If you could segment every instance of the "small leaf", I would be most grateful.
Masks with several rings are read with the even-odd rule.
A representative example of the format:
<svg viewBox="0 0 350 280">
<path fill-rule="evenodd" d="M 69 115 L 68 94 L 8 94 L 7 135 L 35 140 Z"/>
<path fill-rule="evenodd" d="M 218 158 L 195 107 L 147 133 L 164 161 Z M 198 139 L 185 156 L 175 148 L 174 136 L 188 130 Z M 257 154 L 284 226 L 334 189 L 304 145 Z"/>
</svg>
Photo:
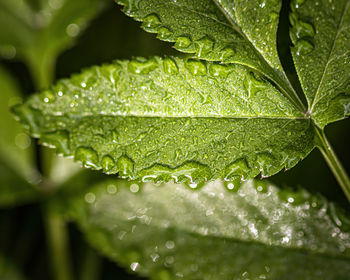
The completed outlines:
<svg viewBox="0 0 350 280">
<path fill-rule="evenodd" d="M 240 65 L 224 65 L 191 59 L 161 58 L 156 57 L 148 60 L 139 58 L 132 61 L 118 61 L 113 64 L 89 69 L 80 74 L 61 81 L 49 90 L 33 96 L 24 105 L 15 107 L 14 111 L 34 137 L 39 137 L 42 143 L 56 148 L 58 153 L 67 156 L 73 156 L 86 167 L 101 169 L 108 174 L 118 173 L 124 178 L 158 181 L 167 181 L 174 179 L 179 182 L 185 181 L 194 184 L 215 178 L 252 178 L 260 173 L 264 176 L 273 175 L 285 167 L 290 168 L 307 155 L 313 148 L 313 129 L 308 119 L 291 105 L 289 101 L 266 80 Z"/>
<path fill-rule="evenodd" d="M 252 1 L 242 0 L 238 1 L 218 0 L 197 0 L 193 1 L 181 0 L 138 0 L 134 1 L 124 0 L 116 0 L 119 4 L 124 5 L 124 13 L 142 22 L 142 28 L 149 32 L 158 33 L 159 39 L 175 43 L 174 47 L 181 52 L 194 53 L 198 58 L 213 61 L 243 64 L 265 75 L 275 82 L 285 95 L 300 111 L 304 111 L 304 106 L 290 84 L 284 73 L 278 57 L 276 45 L 276 35 L 281 5 L 281 0 L 266 0 Z"/>
<path fill-rule="evenodd" d="M 297 71 L 309 105 L 309 113 L 317 125 L 322 128 L 329 123 L 342 119 L 350 114 L 350 38 L 349 34 L 350 22 L 350 1 L 330 1 L 326 0 L 316 1 L 299 1 L 293 0 L 291 6 L 292 11 L 290 15 L 290 19 L 292 26 L 290 32 L 291 38 L 294 44 L 292 51 Z"/>
<path fill-rule="evenodd" d="M 69 207 L 72 215 L 86 235 L 89 242 L 108 257 L 129 269 L 152 279 L 277 279 L 304 279 L 347 279 L 350 272 L 350 221 L 332 204 L 323 199 L 313 197 L 305 191 L 295 193 L 288 191 L 280 191 L 274 186 L 268 183 L 259 181 L 245 183 L 234 193 L 225 190 L 223 184 L 217 181 L 206 185 L 199 191 L 194 191 L 181 185 L 169 184 L 158 186 L 148 184 L 135 187 L 135 183 L 127 183 L 116 180 L 109 180 L 99 184 L 80 197 L 74 199 Z"/>
<path fill-rule="evenodd" d="M 24 177 L 31 173 L 32 164 L 33 162 L 33 152 L 31 144 L 32 141 L 25 131 L 15 120 L 10 112 L 9 108 L 15 104 L 21 102 L 22 99 L 20 90 L 17 85 L 16 82 L 4 68 L 0 67 L 0 120 L 1 118 L 0 127 L 1 134 L 0 141 L 0 157 L 9 165 Z"/>
<path fill-rule="evenodd" d="M 49 66 L 53 67 L 56 57 L 64 50 L 69 47 L 73 39 L 79 35 L 81 31 L 85 28 L 87 21 L 94 17 L 101 9 L 105 1 L 103 0 L 76 0 L 72 1 L 64 0 L 51 1 L 47 0 L 40 1 L 35 5 L 27 0 L 1 0 L 0 5 L 0 25 L 5 27 L 0 30 L 0 56 L 10 59 L 15 58 L 21 59 L 27 63 L 35 77 L 41 77 Z"/>
</svg>

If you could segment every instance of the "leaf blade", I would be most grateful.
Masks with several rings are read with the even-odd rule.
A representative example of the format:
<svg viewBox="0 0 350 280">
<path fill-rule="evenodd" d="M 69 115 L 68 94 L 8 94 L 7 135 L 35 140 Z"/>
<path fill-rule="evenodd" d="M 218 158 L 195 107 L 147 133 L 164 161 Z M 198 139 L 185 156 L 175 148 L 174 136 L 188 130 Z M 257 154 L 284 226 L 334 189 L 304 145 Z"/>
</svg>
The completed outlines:
<svg viewBox="0 0 350 280">
<path fill-rule="evenodd" d="M 347 30 L 350 25 L 349 15 L 350 13 L 350 1 L 338 1 L 334 3 L 327 1 L 319 1 L 317 6 L 313 1 L 307 1 L 298 6 L 294 1 L 292 4 L 292 12 L 290 17 L 293 26 L 290 32 L 292 40 L 295 46 L 291 49 L 300 80 L 308 101 L 310 114 L 318 126 L 322 128 L 329 123 L 345 118 L 349 113 L 348 106 L 350 102 L 349 91 L 350 87 L 349 82 L 350 69 L 348 65 L 349 55 L 349 45 L 350 41 Z"/>
<path fill-rule="evenodd" d="M 163 59 L 156 57 L 148 60 L 138 59 L 131 61 L 120 61 L 113 64 L 89 69 L 81 74 L 60 82 L 49 91 L 45 91 L 31 98 L 22 106 L 15 108 L 16 113 L 31 130 L 32 135 L 40 137 L 43 143 L 58 147 L 58 152 L 67 156 L 73 156 L 87 166 L 113 174 L 119 172 L 122 177 L 168 181 L 174 176 L 180 181 L 187 180 L 185 175 L 191 175 L 190 183 L 229 176 L 251 178 L 260 173 L 265 177 L 274 174 L 284 167 L 290 168 L 307 155 L 313 148 L 313 129 L 310 122 L 289 103 L 287 99 L 268 82 L 258 75 L 250 72 L 245 67 L 238 65 L 223 65 L 190 59 L 167 58 Z"/>
<path fill-rule="evenodd" d="M 160 274 L 164 274 L 171 278 L 178 274 L 187 279 L 217 279 L 218 275 L 223 279 L 248 275 L 253 279 L 260 279 L 262 274 L 269 279 L 279 279 L 282 274 L 289 279 L 316 279 L 321 275 L 327 275 L 327 279 L 345 279 L 349 270 L 348 251 L 343 251 L 344 247 L 349 248 L 348 242 L 339 235 L 331 237 L 336 227 L 333 214 L 319 215 L 320 211 L 327 214 L 332 204 L 313 198 L 306 192 L 295 193 L 279 191 L 273 186 L 265 182 L 246 183 L 235 193 L 226 192 L 220 182 L 210 183 L 197 192 L 174 184 L 169 184 L 156 187 L 149 184 L 143 185 L 138 193 L 133 193 L 135 184 L 129 183 L 126 187 L 124 182 L 112 180 L 100 184 L 75 200 L 70 210 L 91 244 L 113 260 L 145 276 L 155 277 Z M 349 232 L 341 231 L 348 237 Z"/>
</svg>

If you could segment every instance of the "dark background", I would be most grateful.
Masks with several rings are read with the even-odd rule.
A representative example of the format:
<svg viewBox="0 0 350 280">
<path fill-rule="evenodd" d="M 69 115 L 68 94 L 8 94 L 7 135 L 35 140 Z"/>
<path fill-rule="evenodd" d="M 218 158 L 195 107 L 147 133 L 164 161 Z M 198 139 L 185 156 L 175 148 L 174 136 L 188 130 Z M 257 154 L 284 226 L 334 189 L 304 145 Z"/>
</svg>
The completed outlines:
<svg viewBox="0 0 350 280">
<path fill-rule="evenodd" d="M 75 72 L 79 72 L 82 68 L 97 64 L 108 63 L 115 59 L 131 58 L 137 56 L 146 56 L 170 54 L 178 54 L 169 44 L 157 40 L 154 34 L 149 34 L 141 30 L 140 23 L 134 21 L 123 14 L 118 5 L 111 3 L 104 13 L 100 14 L 77 40 L 75 47 L 63 53 L 58 60 L 56 72 L 56 78 L 66 77 Z M 28 279 L 38 280 L 45 279 L 51 279 L 50 272 L 50 259 L 47 252 L 41 208 L 37 203 L 12 209 L 0 210 L 0 251 L 11 257 L 20 267 Z M 283 171 L 269 179 L 280 186 L 297 189 L 301 187 L 308 189 L 312 194 L 321 193 L 329 199 L 336 202 L 349 210 L 348 204 L 340 188 L 318 150 L 314 150 L 309 156 L 294 168 L 288 171 Z M 325 130 L 328 137 L 345 168 L 350 172 L 350 151 L 349 140 L 350 120 L 348 119 L 337 123 L 329 125 Z M 292 81 L 299 87 L 289 51 L 291 44 L 287 31 L 288 23 L 288 13 L 289 1 L 284 1 L 284 7 L 282 11 L 280 27 L 278 37 L 278 43 L 282 62 Z M 77 228 L 72 223 L 69 227 L 72 259 L 75 267 L 79 267 L 81 258 L 86 252 L 86 244 L 83 237 Z M 30 94 L 33 90 L 33 85 L 28 71 L 23 64 L 11 61 L 0 61 L 16 77 L 25 93 Z M 128 273 L 111 262 L 101 257 L 101 279 L 105 280 L 110 279 L 141 279 Z"/>
</svg>

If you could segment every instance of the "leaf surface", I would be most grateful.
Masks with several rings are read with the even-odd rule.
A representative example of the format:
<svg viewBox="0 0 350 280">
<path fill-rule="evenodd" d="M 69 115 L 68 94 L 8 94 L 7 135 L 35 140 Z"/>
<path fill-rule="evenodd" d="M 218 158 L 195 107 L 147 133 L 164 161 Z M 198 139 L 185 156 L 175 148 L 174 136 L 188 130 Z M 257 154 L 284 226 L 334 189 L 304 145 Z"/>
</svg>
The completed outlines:
<svg viewBox="0 0 350 280">
<path fill-rule="evenodd" d="M 290 31 L 291 38 L 294 44 L 292 51 L 297 71 L 309 105 L 309 112 L 316 124 L 322 128 L 329 123 L 342 119 L 350 114 L 350 13 L 350 1 L 334 1 L 322 0 L 320 1 L 293 1 L 291 5 L 292 11 L 290 17 L 292 27 Z"/>
<path fill-rule="evenodd" d="M 147 32 L 158 33 L 158 39 L 175 42 L 174 46 L 177 50 L 187 53 L 194 53 L 198 58 L 213 61 L 242 64 L 258 71 L 273 80 L 290 100 L 302 112 L 303 106 L 297 95 L 292 88 L 282 69 L 276 49 L 276 34 L 281 4 L 280 0 L 252 1 L 242 0 L 238 1 L 222 0 L 176 0 L 139 0 L 135 1 L 119 0 L 118 3 L 124 5 L 124 13 L 142 22 L 142 26 Z"/>
<path fill-rule="evenodd" d="M 0 276 L 2 280 L 22 280 L 26 279 L 19 271 L 18 267 L 15 266 L 11 261 L 1 254 L 0 255 Z"/>
<path fill-rule="evenodd" d="M 223 184 L 217 181 L 208 184 L 198 191 L 172 184 L 156 186 L 150 184 L 140 185 L 114 180 L 109 180 L 98 185 L 74 200 L 69 209 L 90 243 L 111 259 L 140 274 L 155 279 L 282 279 L 347 279 L 350 272 L 350 221 L 332 204 L 323 199 L 312 197 L 305 191 L 293 192 L 278 189 L 271 184 L 259 181 L 245 183 L 234 193 L 225 190 Z"/>
<path fill-rule="evenodd" d="M 89 69 L 80 74 L 61 81 L 50 90 L 45 91 L 30 98 L 25 104 L 14 109 L 15 113 L 30 130 L 32 135 L 40 138 L 40 142 L 57 148 L 57 152 L 66 156 L 73 156 L 85 166 L 103 170 L 110 174 L 119 172 L 119 176 L 134 179 L 160 181 L 168 181 L 172 179 L 194 183 L 215 178 L 237 179 L 254 177 L 261 172 L 264 177 L 277 173 L 284 167 L 290 168 L 313 149 L 313 130 L 309 120 L 293 107 L 287 99 L 262 77 L 249 71 L 241 65 L 223 65 L 191 59 L 161 58 L 156 57 L 148 60 L 139 58 L 132 61 L 118 61 L 113 64 Z"/>
</svg>

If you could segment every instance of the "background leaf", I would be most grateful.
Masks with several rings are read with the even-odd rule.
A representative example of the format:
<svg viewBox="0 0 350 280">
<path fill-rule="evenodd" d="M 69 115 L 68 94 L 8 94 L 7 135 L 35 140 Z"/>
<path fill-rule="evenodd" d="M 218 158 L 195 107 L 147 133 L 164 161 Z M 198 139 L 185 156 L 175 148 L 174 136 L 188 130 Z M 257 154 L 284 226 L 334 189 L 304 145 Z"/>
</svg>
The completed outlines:
<svg viewBox="0 0 350 280">
<path fill-rule="evenodd" d="M 349 240 L 350 221 L 331 203 L 322 198 L 311 197 L 306 191 L 293 192 L 281 191 L 268 183 L 256 181 L 243 184 L 241 188 L 234 193 L 225 191 L 223 184 L 217 181 L 206 185 L 200 191 L 194 191 L 181 185 L 169 184 L 159 186 L 130 183 L 126 185 L 123 181 L 109 180 L 100 184 L 74 200 L 69 209 L 91 244 L 112 259 L 137 272 L 152 279 L 230 279 L 234 278 L 267 279 L 316 279 L 320 277 L 330 279 L 347 279 L 350 271 L 349 260 L 350 245 Z"/>
<path fill-rule="evenodd" d="M 260 173 L 264 176 L 274 175 L 284 167 L 291 168 L 313 149 L 313 129 L 309 121 L 290 104 L 288 100 L 267 81 L 239 65 L 223 65 L 190 59 L 160 58 L 156 57 L 148 60 L 139 58 L 132 61 L 120 61 L 113 64 L 89 69 L 69 80 L 65 79 L 52 88 L 34 96 L 23 105 L 14 109 L 19 118 L 42 143 L 56 148 L 58 153 L 68 156 L 73 156 L 85 166 L 103 170 L 109 174 L 118 173 L 122 177 L 134 179 L 161 181 L 168 181 L 172 178 L 179 182 L 186 181 L 195 185 L 208 179 L 217 178 L 236 179 L 251 178 Z"/>
<path fill-rule="evenodd" d="M 316 124 L 322 128 L 329 123 L 345 118 L 350 112 L 350 38 L 349 34 L 350 22 L 350 1 L 334 1 L 323 0 L 319 1 L 292 1 L 290 19 L 292 26 L 290 33 L 294 45 L 292 52 L 298 74 L 309 105 L 309 112 Z"/>
<path fill-rule="evenodd" d="M 45 78 L 46 75 L 53 75 L 53 73 L 47 73 L 48 69 L 54 69 L 57 55 L 71 45 L 73 39 L 78 35 L 85 26 L 87 21 L 95 16 L 101 9 L 105 1 L 103 0 L 77 0 L 73 1 L 63 0 L 41 1 L 19 0 L 14 1 L 10 0 L 0 0 L 0 25 L 4 27 L 0 31 L 0 54 L 6 58 L 12 58 L 17 57 L 26 62 L 30 69 L 34 78 L 41 87 L 49 87 Z"/>
<path fill-rule="evenodd" d="M 0 254 L 0 276 L 2 280 L 24 280 L 25 278 L 20 274 L 18 270 L 10 261 Z"/>
</svg>

